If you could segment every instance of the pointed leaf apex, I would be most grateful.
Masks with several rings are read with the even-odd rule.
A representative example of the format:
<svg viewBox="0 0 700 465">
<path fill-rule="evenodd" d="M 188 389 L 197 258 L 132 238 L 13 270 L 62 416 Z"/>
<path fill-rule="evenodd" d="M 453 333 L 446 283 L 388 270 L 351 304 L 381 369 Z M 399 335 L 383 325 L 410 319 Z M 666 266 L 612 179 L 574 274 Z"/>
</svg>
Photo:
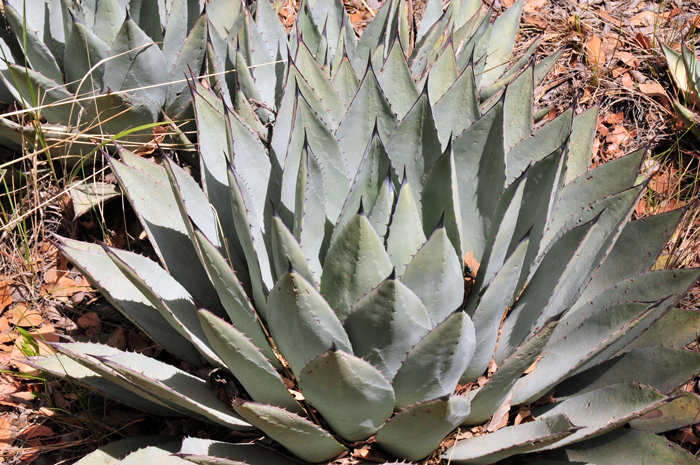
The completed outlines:
<svg viewBox="0 0 700 465">
<path fill-rule="evenodd" d="M 130 20 L 131 19 L 130 15 L 129 10 L 126 6 L 125 8 L 126 14 L 125 18 L 125 22 Z"/>
<path fill-rule="evenodd" d="M 392 179 L 392 174 L 391 167 L 389 167 L 387 171 L 387 173 L 384 179 L 384 183 L 389 187 L 391 193 L 392 191 L 393 193 L 394 187 Z"/>
<path fill-rule="evenodd" d="M 273 200 L 270 200 L 270 203 L 272 211 L 272 216 L 276 218 L 281 218 L 277 209 L 274 204 Z"/>
<path fill-rule="evenodd" d="M 357 213 L 357 215 L 361 216 L 365 216 L 365 211 L 363 203 L 363 197 L 361 197 L 360 200 L 359 207 Z"/>
<path fill-rule="evenodd" d="M 426 96 L 426 98 L 429 98 L 429 93 L 428 88 L 429 90 L 429 84 L 430 74 L 427 74 L 423 89 L 422 88 L 421 94 L 419 98 Z"/>
<path fill-rule="evenodd" d="M 224 158 L 226 161 L 226 163 L 227 171 L 233 174 L 234 172 L 234 167 L 233 165 L 228 158 L 224 152 Z"/>
<path fill-rule="evenodd" d="M 403 188 L 407 183 L 408 185 L 408 180 L 407 175 L 406 168 L 404 165 L 403 175 L 401 184 L 401 188 Z"/>
<path fill-rule="evenodd" d="M 378 117 L 375 117 L 375 121 L 370 140 L 374 140 L 376 138 L 380 138 L 379 132 L 378 129 Z"/>
<path fill-rule="evenodd" d="M 436 230 L 441 229 L 445 227 L 445 212 L 444 210 L 437 225 L 435 229 Z"/>
</svg>

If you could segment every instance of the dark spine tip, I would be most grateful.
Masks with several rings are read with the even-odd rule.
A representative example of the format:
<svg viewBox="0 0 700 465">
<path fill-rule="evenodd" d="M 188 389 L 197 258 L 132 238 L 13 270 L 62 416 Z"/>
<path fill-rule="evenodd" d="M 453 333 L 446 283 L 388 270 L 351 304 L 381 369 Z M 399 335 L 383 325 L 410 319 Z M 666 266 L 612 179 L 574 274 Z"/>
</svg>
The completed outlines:
<svg viewBox="0 0 700 465">
<path fill-rule="evenodd" d="M 365 75 L 371 71 L 373 74 L 374 72 L 372 62 L 372 58 L 371 53 L 369 53 L 368 58 L 368 62 L 366 67 L 366 71 Z"/>
<path fill-rule="evenodd" d="M 292 273 L 296 273 L 296 271 L 292 264 L 291 260 L 288 259 L 288 265 L 287 272 L 291 274 Z"/>
<path fill-rule="evenodd" d="M 233 174 L 234 172 L 234 167 L 230 160 L 229 161 L 228 157 L 224 151 L 223 155 L 226 162 L 226 165 L 227 171 Z"/>
<path fill-rule="evenodd" d="M 73 12 L 69 10 L 69 13 L 71 17 L 71 21 L 74 23 L 79 23 L 79 21 L 78 19 Z"/>
<path fill-rule="evenodd" d="M 384 183 L 391 187 L 391 191 L 394 188 L 392 180 L 392 171 L 390 166 L 387 171 L 387 173 L 384 179 Z"/>
<path fill-rule="evenodd" d="M 435 229 L 441 229 L 445 227 L 445 212 L 444 210 Z"/>
<path fill-rule="evenodd" d="M 338 350 L 338 349 L 337 345 L 335 341 L 333 341 L 331 346 L 329 350 L 332 352 L 337 352 Z"/>
<path fill-rule="evenodd" d="M 387 280 L 396 280 L 396 269 L 397 268 L 393 267 L 391 272 L 389 276 L 388 275 Z"/>
<path fill-rule="evenodd" d="M 375 117 L 375 121 L 371 136 L 370 140 L 374 140 L 376 138 L 380 138 L 378 130 L 378 117 Z"/>
<path fill-rule="evenodd" d="M 191 225 L 194 232 L 199 233 L 204 235 L 202 231 L 193 220 L 189 214 L 188 215 L 188 220 L 189 220 Z"/>
<path fill-rule="evenodd" d="M 272 216 L 279 219 L 280 217 L 278 209 L 276 208 L 274 203 L 273 200 L 270 200 L 270 203 L 272 212 Z"/>
<path fill-rule="evenodd" d="M 443 396 L 438 398 L 438 400 L 445 402 L 448 402 L 450 400 L 451 396 L 450 394 L 447 394 Z"/>
<path fill-rule="evenodd" d="M 125 21 L 129 21 L 131 19 L 130 15 L 129 10 L 126 6 L 125 9 L 126 14 L 125 18 Z"/>
<path fill-rule="evenodd" d="M 429 91 L 429 84 L 430 74 L 427 74 L 426 77 L 423 89 L 422 89 L 420 97 L 424 96 L 428 97 Z"/>
<path fill-rule="evenodd" d="M 408 182 L 406 168 L 404 165 L 403 174 L 401 185 L 402 189 Z"/>
<path fill-rule="evenodd" d="M 449 137 L 448 139 L 448 143 L 444 152 L 443 151 L 444 154 L 448 154 L 452 152 L 453 138 L 453 133 L 451 132 Z"/>
<path fill-rule="evenodd" d="M 365 216 L 365 211 L 363 203 L 363 197 L 361 197 L 360 200 L 359 207 L 357 213 L 357 215 L 361 216 Z"/>
</svg>

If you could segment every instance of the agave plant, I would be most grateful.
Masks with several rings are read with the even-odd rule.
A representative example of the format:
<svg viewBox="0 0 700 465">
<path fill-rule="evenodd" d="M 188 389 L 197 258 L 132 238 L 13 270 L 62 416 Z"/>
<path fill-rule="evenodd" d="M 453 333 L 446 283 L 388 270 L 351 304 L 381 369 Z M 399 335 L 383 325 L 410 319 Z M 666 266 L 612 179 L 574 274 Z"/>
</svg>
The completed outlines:
<svg viewBox="0 0 700 465">
<path fill-rule="evenodd" d="M 690 424 L 700 406 L 696 395 L 678 390 L 700 370 L 700 354 L 682 348 L 696 335 L 697 313 L 672 307 L 699 276 L 698 270 L 649 270 L 683 215 L 682 209 L 635 221 L 629 219 L 648 182 L 638 175 L 643 149 L 590 170 L 596 108 L 575 116 L 572 107 L 542 127 L 534 127 L 533 90 L 553 59 L 536 62 L 533 46 L 518 60 L 510 60 L 523 0 L 493 22 L 477 2 L 452 1 L 446 11 L 425 18 L 413 49 L 407 53 L 407 20 L 403 0 L 392 0 L 383 7 L 356 44 L 340 1 L 319 0 L 313 5 L 304 1 L 289 39 L 282 33 L 266 45 L 285 58 L 274 106 L 254 108 L 246 66 L 237 66 L 235 94 L 226 93 L 217 73 L 189 82 L 197 125 L 201 179 L 195 179 L 163 153 L 162 164 L 151 163 L 117 144 L 119 159 L 105 156 L 155 248 L 155 259 L 100 244 L 57 238 L 57 246 L 112 304 L 175 357 L 198 369 L 188 371 L 146 356 L 88 342 L 54 344 L 56 356 L 32 360 L 33 365 L 156 415 L 193 417 L 240 431 L 260 430 L 297 458 L 251 444 L 230 444 L 202 439 L 138 438 L 110 445 L 83 459 L 82 465 L 93 463 L 220 463 L 279 464 L 328 462 L 356 445 L 372 443 L 389 457 L 406 460 L 443 457 L 453 464 L 485 464 L 536 451 L 553 463 L 691 463 L 696 459 L 654 433 Z M 214 369 L 229 383 L 230 403 L 223 402 L 199 375 Z M 498 428 L 511 406 L 529 406 L 535 421 Z M 440 443 L 455 430 L 477 426 L 486 434 L 459 440 L 447 450 Z M 269 3 L 259 1 L 257 31 L 269 38 L 271 25 L 261 19 Z M 216 70 L 217 54 L 213 48 L 204 65 Z M 248 63 L 244 53 L 237 51 L 237 63 Z M 268 125 L 255 110 L 267 111 Z"/>
<path fill-rule="evenodd" d="M 49 139 L 71 142 L 60 148 L 72 155 L 95 149 L 92 140 L 105 134 L 136 142 L 149 139 L 154 121 L 159 121 L 163 112 L 168 120 L 185 121 L 193 117 L 190 94 L 185 76 L 221 72 L 221 84 L 227 103 L 231 104 L 229 90 L 235 91 L 235 76 L 229 73 L 236 67 L 237 54 L 246 53 L 249 62 L 251 49 L 256 48 L 251 65 L 274 61 L 267 49 L 260 47 L 262 36 L 249 34 L 251 27 L 257 32 L 251 13 L 240 3 L 223 0 L 207 2 L 208 13 L 198 0 L 92 0 L 78 2 L 64 0 L 11 0 L 5 3 L 3 26 L 9 25 L 11 34 L 4 30 L 0 37 L 3 59 L 0 63 L 2 83 L 0 97 L 5 101 L 14 100 L 27 109 L 36 109 L 47 122 L 41 129 Z M 275 108 L 274 91 L 267 86 L 275 68 L 270 66 L 250 70 L 247 76 L 252 84 L 246 90 L 252 92 L 260 103 Z M 21 145 L 23 133 L 32 144 L 36 127 L 22 127 L 8 118 L 1 118 L 0 123 L 0 140 L 11 147 Z M 271 7 L 258 9 L 257 20 L 267 21 L 275 14 Z M 205 65 L 207 53 L 215 53 L 217 72 Z M 264 110 L 260 110 L 261 117 L 266 118 Z M 128 137 L 119 133 L 130 131 Z"/>
<path fill-rule="evenodd" d="M 676 85 L 684 98 L 685 104 L 674 99 L 673 102 L 676 113 L 681 120 L 696 136 L 700 136 L 700 128 L 698 125 L 700 118 L 695 111 L 700 103 L 698 91 L 698 86 L 700 83 L 700 65 L 693 52 L 689 49 L 685 43 L 681 43 L 681 54 L 661 43 L 662 50 Z"/>
</svg>

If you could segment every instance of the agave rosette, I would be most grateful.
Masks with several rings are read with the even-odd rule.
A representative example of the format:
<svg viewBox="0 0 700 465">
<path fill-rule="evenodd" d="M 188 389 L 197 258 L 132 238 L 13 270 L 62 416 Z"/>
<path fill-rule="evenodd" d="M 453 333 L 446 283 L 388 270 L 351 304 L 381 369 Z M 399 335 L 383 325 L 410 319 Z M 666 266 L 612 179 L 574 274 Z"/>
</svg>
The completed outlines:
<svg viewBox="0 0 700 465">
<path fill-rule="evenodd" d="M 239 68 L 233 93 L 215 73 L 190 84 L 197 127 L 202 185 L 163 153 L 163 165 L 151 163 L 118 146 L 119 157 L 108 161 L 155 249 L 156 259 L 101 245 L 60 238 L 58 247 L 109 301 L 170 353 L 196 367 L 217 367 L 237 381 L 241 391 L 232 400 L 232 412 L 199 377 L 158 360 L 92 343 L 56 343 L 57 356 L 32 361 L 37 367 L 97 389 L 111 397 L 157 415 L 190 416 L 242 431 L 259 429 L 304 462 L 329 462 L 359 441 L 371 440 L 388 455 L 406 460 L 424 460 L 455 428 L 484 425 L 497 411 L 552 400 L 532 410 L 534 421 L 459 441 L 443 455 L 450 463 L 489 464 L 521 453 L 540 452 L 555 462 L 631 463 L 643 456 L 646 464 L 696 459 L 653 433 L 692 423 L 699 399 L 678 389 L 699 371 L 700 355 L 682 348 L 696 335 L 697 313 L 672 307 L 698 277 L 698 270 L 650 270 L 685 210 L 629 221 L 647 182 L 637 175 L 645 153 L 641 150 L 590 170 L 596 108 L 575 116 L 573 107 L 541 127 L 534 126 L 533 91 L 553 60 L 535 61 L 532 46 L 521 59 L 511 60 L 522 0 L 495 21 L 473 1 L 452 2 L 445 12 L 431 1 L 414 49 L 406 54 L 407 22 L 403 0 L 388 1 L 356 43 L 340 2 L 321 0 L 303 3 L 288 43 L 283 33 L 272 38 L 258 15 L 257 28 L 277 57 L 287 56 L 273 105 L 257 106 L 245 87 L 247 68 Z M 161 463 L 294 463 L 291 459 L 251 444 L 230 444 L 192 438 L 160 445 L 141 437 L 84 458 L 83 465 L 110 456 Z M 471 289 L 465 290 L 465 254 L 480 262 Z M 218 57 L 212 48 L 205 64 L 214 68 Z M 479 386 L 493 359 L 497 369 Z M 288 386 L 304 395 L 295 399 Z M 650 458 L 663 445 L 663 454 Z"/>
</svg>

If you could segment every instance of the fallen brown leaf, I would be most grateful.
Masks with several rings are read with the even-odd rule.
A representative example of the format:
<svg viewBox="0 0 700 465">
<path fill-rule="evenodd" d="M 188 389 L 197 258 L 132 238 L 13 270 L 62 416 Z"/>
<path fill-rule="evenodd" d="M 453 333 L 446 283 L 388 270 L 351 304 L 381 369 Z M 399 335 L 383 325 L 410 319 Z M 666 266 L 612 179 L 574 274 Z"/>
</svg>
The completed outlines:
<svg viewBox="0 0 700 465">
<path fill-rule="evenodd" d="M 631 53 L 624 51 L 616 51 L 613 56 L 623 62 L 627 66 L 635 68 L 639 67 L 639 63 L 635 55 Z"/>
<path fill-rule="evenodd" d="M 634 26 L 644 26 L 649 27 L 654 26 L 656 19 L 655 14 L 651 11 L 642 11 L 630 19 L 630 23 Z"/>
<path fill-rule="evenodd" d="M 629 73 L 625 73 L 622 77 L 621 81 L 624 87 L 629 89 L 633 89 L 634 87 L 634 81 L 630 75 Z"/>
<path fill-rule="evenodd" d="M 508 422 L 508 413 L 510 410 L 510 401 L 513 395 L 511 390 L 511 392 L 503 403 L 496 411 L 493 415 L 486 429 L 489 432 L 494 432 L 506 426 Z"/>
<path fill-rule="evenodd" d="M 22 434 L 25 438 L 29 439 L 43 437 L 50 437 L 54 435 L 54 431 L 49 427 L 45 425 L 32 425 L 25 429 Z"/>
<path fill-rule="evenodd" d="M 1 313 L 6 307 L 12 303 L 11 291 L 10 286 L 12 281 L 6 278 L 0 276 L 0 311 Z"/>
<path fill-rule="evenodd" d="M 85 329 L 87 335 L 95 335 L 101 333 L 102 325 L 99 316 L 94 312 L 88 312 L 78 318 L 77 323 L 79 327 Z"/>
<path fill-rule="evenodd" d="M 110 335 L 106 345 L 121 350 L 125 350 L 127 345 L 126 338 L 123 330 L 121 327 L 117 327 Z"/>
<path fill-rule="evenodd" d="M 60 279 L 67 276 L 69 272 L 68 267 L 68 259 L 62 254 L 58 252 L 58 259 L 55 267 L 49 269 L 45 272 L 44 279 L 44 283 L 56 283 Z"/>
<path fill-rule="evenodd" d="M 590 66 L 594 68 L 594 69 L 598 69 L 605 64 L 607 58 L 603 49 L 603 44 L 601 38 L 595 34 L 593 34 L 590 39 L 586 42 L 585 47 L 585 54 Z"/>
<path fill-rule="evenodd" d="M 477 274 L 480 266 L 480 264 L 475 258 L 473 251 L 470 250 L 465 254 L 464 259 L 464 264 L 471 269 L 471 275 L 474 276 Z"/>
<path fill-rule="evenodd" d="M 28 309 L 25 303 L 19 303 L 7 313 L 7 316 L 9 323 L 26 328 L 37 327 L 42 324 L 43 318 L 40 312 L 34 309 Z"/>
</svg>

